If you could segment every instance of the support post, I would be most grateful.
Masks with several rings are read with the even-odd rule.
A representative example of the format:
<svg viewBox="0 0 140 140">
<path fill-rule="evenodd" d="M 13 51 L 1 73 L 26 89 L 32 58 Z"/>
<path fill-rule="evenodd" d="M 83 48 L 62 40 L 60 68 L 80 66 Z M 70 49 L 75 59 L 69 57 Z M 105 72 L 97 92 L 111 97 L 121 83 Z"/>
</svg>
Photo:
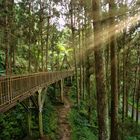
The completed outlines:
<svg viewBox="0 0 140 140">
<path fill-rule="evenodd" d="M 60 81 L 60 92 L 61 102 L 64 103 L 64 89 L 63 91 L 64 83 L 62 78 Z"/>
<path fill-rule="evenodd" d="M 57 82 L 53 84 L 54 92 L 54 97 L 56 100 L 56 90 L 57 84 L 56 86 L 57 83 Z"/>
<path fill-rule="evenodd" d="M 71 81 L 71 86 L 73 81 L 73 76 L 70 77 Z"/>
<path fill-rule="evenodd" d="M 32 103 L 29 97 L 29 101 L 28 112 L 28 130 L 29 136 L 32 136 L 32 115 L 31 111 Z"/>
<path fill-rule="evenodd" d="M 43 135 L 43 125 L 42 114 L 42 110 L 43 106 L 42 105 L 41 94 L 42 90 L 40 91 L 38 91 L 38 101 L 39 111 L 38 109 L 39 113 L 38 111 L 39 123 L 39 134 L 42 139 Z"/>
<path fill-rule="evenodd" d="M 43 123 L 42 120 L 43 122 L 42 117 L 42 110 L 39 110 L 39 132 L 41 139 L 43 136 Z"/>
</svg>

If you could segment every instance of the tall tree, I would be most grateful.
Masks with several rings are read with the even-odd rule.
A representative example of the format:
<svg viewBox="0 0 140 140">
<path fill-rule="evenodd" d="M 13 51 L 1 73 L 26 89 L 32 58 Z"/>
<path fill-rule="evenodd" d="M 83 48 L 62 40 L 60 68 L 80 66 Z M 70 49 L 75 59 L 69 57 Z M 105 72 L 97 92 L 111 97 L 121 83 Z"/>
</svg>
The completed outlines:
<svg viewBox="0 0 140 140">
<path fill-rule="evenodd" d="M 10 67 L 9 63 L 10 64 L 9 60 L 10 56 L 9 58 L 10 45 L 10 41 L 9 43 L 10 37 L 10 31 L 9 24 L 10 26 L 9 21 L 9 13 L 10 15 L 9 8 L 9 3 L 11 3 L 7 0 L 5 0 L 4 3 L 5 12 L 4 15 L 4 35 L 5 49 L 5 60 L 6 74 L 7 76 L 9 73 L 9 65 Z"/>
<path fill-rule="evenodd" d="M 105 76 L 104 67 L 103 50 L 103 43 L 100 43 L 100 45 L 96 44 L 94 44 L 95 60 L 95 69 L 96 81 L 97 99 L 97 107 L 98 117 L 99 135 L 99 140 L 109 140 L 109 129 L 108 112 L 108 99 L 107 101 L 108 96 L 105 87 Z M 99 40 L 99 35 L 102 30 L 102 26 L 101 22 L 102 18 L 101 4 L 101 0 L 92 0 L 93 11 L 94 29 L 94 43 Z"/>
<path fill-rule="evenodd" d="M 80 104 L 80 100 L 79 87 L 78 72 L 77 58 L 76 54 L 77 56 L 76 52 L 77 54 L 75 43 L 75 16 L 74 12 L 75 8 L 74 2 L 75 1 L 71 0 L 70 5 L 70 14 L 71 18 L 70 16 L 71 20 L 71 25 L 72 39 L 72 46 L 74 51 L 73 55 L 75 60 L 74 61 L 75 70 L 76 80 L 76 85 L 77 99 L 77 104 L 79 105 Z"/>
<path fill-rule="evenodd" d="M 28 34 L 28 40 L 29 38 L 28 43 L 29 48 L 28 52 L 29 54 L 28 55 L 29 59 L 28 66 L 28 71 L 30 74 L 31 70 L 31 0 L 28 1 L 29 5 L 29 12 L 28 10 L 29 14 L 28 12 L 29 16 L 29 21 L 28 25 L 29 23 L 28 29 L 29 33 Z"/>
<path fill-rule="evenodd" d="M 118 85 L 117 76 L 117 64 L 116 47 L 116 38 L 114 33 L 109 39 L 110 43 L 109 42 L 110 47 L 110 51 L 111 55 L 110 54 L 111 66 L 111 140 L 118 140 L 118 87 L 117 83 Z M 109 0 L 109 8 L 110 22 L 110 26 L 115 26 L 115 18 L 114 14 L 116 10 L 116 7 L 115 0 Z M 112 34 L 111 32 L 110 34 Z"/>
<path fill-rule="evenodd" d="M 44 20 L 44 1 L 40 0 L 40 30 L 39 28 L 40 32 L 40 39 L 41 53 L 41 68 L 43 72 L 44 70 L 44 57 L 43 59 L 44 55 L 44 45 L 43 34 Z"/>
</svg>

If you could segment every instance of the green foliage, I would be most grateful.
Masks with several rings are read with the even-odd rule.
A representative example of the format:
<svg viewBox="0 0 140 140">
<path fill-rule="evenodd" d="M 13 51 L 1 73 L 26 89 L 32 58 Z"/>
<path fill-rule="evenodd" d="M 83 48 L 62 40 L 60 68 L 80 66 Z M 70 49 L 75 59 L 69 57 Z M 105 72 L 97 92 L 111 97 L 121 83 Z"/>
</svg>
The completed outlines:
<svg viewBox="0 0 140 140">
<path fill-rule="evenodd" d="M 121 139 L 123 137 L 124 140 L 140 140 L 140 130 L 139 132 L 140 128 L 140 125 L 138 125 L 134 122 L 133 122 L 129 119 L 127 119 L 127 121 L 126 119 L 124 123 L 120 123 L 119 125 L 120 127 L 119 128 L 119 132 Z"/>
<path fill-rule="evenodd" d="M 95 128 L 90 125 L 88 121 L 87 117 L 84 113 L 80 112 L 78 112 L 76 108 L 73 108 L 69 115 L 69 118 L 72 130 L 72 140 L 94 140 L 92 139 L 96 140 L 97 139 L 97 135 L 94 133 L 97 133 L 96 126 Z"/>
<path fill-rule="evenodd" d="M 45 103 L 43 115 L 43 125 L 45 134 L 52 140 L 56 140 L 56 136 L 57 137 L 56 135 L 57 127 L 57 122 L 58 122 L 57 118 L 57 114 L 55 110 L 55 108 L 52 103 L 49 97 L 47 96 Z"/>
<path fill-rule="evenodd" d="M 1 114 L 0 117 L 0 131 L 1 129 L 0 138 L 2 140 L 18 140 L 24 138 L 27 133 L 27 124 L 25 115 L 26 116 L 24 109 L 19 105 L 18 106 L 6 114 Z"/>
<path fill-rule="evenodd" d="M 72 140 L 97 140 L 97 128 L 96 124 L 97 124 L 95 120 L 92 120 L 92 123 L 89 123 L 88 118 L 88 116 L 85 102 L 83 102 L 85 101 L 81 102 L 80 109 L 78 109 L 75 105 L 71 110 L 71 111 L 69 115 L 69 119 L 72 131 Z M 71 95 L 71 100 L 72 102 L 76 102 L 75 86 L 73 86 L 71 92 L 70 97 Z M 96 115 L 95 113 L 97 112 L 94 112 L 94 115 Z"/>
</svg>

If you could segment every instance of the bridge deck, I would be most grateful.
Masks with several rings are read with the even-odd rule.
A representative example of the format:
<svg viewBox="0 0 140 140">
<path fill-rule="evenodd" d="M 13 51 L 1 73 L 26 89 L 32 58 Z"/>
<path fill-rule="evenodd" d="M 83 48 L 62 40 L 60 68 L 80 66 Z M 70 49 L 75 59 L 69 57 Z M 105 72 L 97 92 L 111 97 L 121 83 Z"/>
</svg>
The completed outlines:
<svg viewBox="0 0 140 140">
<path fill-rule="evenodd" d="M 48 72 L 44 72 L 31 74 L 25 75 L 13 76 L 7 77 L 9 76 L 1 77 L 0 78 L 0 112 L 4 112 L 16 105 L 17 102 L 20 102 L 27 98 L 33 94 L 40 89 L 52 84 L 60 80 L 73 75 L 73 70 L 67 70 L 69 71 L 64 71 Z"/>
</svg>

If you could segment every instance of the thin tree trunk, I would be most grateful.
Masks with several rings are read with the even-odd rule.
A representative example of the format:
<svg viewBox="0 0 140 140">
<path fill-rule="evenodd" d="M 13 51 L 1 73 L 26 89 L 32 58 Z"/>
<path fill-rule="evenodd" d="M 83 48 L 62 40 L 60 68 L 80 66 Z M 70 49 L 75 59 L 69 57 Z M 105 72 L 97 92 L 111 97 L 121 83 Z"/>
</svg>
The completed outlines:
<svg viewBox="0 0 140 140">
<path fill-rule="evenodd" d="M 49 28 L 50 24 L 50 16 L 48 16 L 47 23 L 48 23 L 47 26 L 47 33 L 46 46 L 46 71 L 48 70 L 48 66 L 47 68 L 48 62 L 48 55 L 49 41 L 49 30 L 50 26 Z"/>
<path fill-rule="evenodd" d="M 82 83 L 83 87 L 83 100 L 85 100 L 85 53 L 84 55 L 85 49 L 85 33 L 86 27 L 82 32 L 82 43 L 83 41 L 82 46 L 82 69 L 83 67 L 82 71 L 83 79 L 82 78 L 83 85 Z"/>
<path fill-rule="evenodd" d="M 29 46 L 28 53 L 29 53 L 28 56 L 29 63 L 28 64 L 28 71 L 30 74 L 31 70 L 31 1 L 29 0 L 29 28 L 28 26 L 29 30 L 29 33 L 28 31 L 29 36 L 28 40 L 29 38 L 28 43 L 28 48 Z"/>
<path fill-rule="evenodd" d="M 136 122 L 138 125 L 139 117 L 139 101 L 140 97 L 139 99 L 139 93 L 137 92 L 136 107 Z M 140 79 L 139 82 L 139 87 L 138 92 L 140 89 Z"/>
<path fill-rule="evenodd" d="M 75 61 L 74 59 L 75 70 L 76 82 L 76 87 L 77 99 L 77 103 L 79 106 L 80 102 L 79 87 L 78 74 L 77 61 L 77 57 L 75 56 L 77 56 L 75 44 L 75 36 L 74 29 L 75 19 L 75 15 L 73 13 L 74 11 L 73 0 L 71 0 L 70 9 L 71 9 L 70 13 L 71 11 L 70 15 L 71 13 L 71 23 L 72 37 L 72 44 L 74 51 L 74 57 Z"/>
<path fill-rule="evenodd" d="M 139 119 L 139 108 L 140 94 L 140 76 L 137 78 L 139 78 L 138 83 L 137 91 L 136 100 L 136 106 L 137 104 L 136 113 L 136 121 L 138 125 Z M 138 48 L 138 53 L 137 51 L 138 55 L 138 74 L 139 76 L 140 74 L 140 48 Z"/>
<path fill-rule="evenodd" d="M 43 13 L 44 9 L 44 2 L 41 0 L 40 1 L 40 39 L 41 53 L 41 71 L 44 71 L 44 58 L 43 60 L 44 56 L 44 47 L 43 34 L 43 25 L 44 19 L 43 18 L 44 14 L 43 16 L 44 12 Z"/>
<path fill-rule="evenodd" d="M 136 66 L 135 75 L 135 79 L 134 86 L 134 90 L 132 95 L 133 95 L 132 108 L 132 113 L 131 114 L 132 120 L 134 120 L 134 116 L 135 104 L 135 98 L 137 85 L 137 70 L 138 68 Z"/>
<path fill-rule="evenodd" d="M 125 51 L 123 48 L 123 99 L 122 112 L 122 120 L 123 122 L 125 117 L 126 111 L 126 97 L 125 86 L 126 82 L 125 84 L 126 80 L 126 65 L 125 60 L 126 56 L 125 58 L 126 54 L 125 56 Z"/>
<path fill-rule="evenodd" d="M 79 93 L 82 98 L 83 92 L 83 81 L 82 68 L 82 42 L 81 37 L 82 39 L 80 28 L 80 16 L 78 21 L 79 23 L 79 35 L 78 33 L 79 39 L 78 38 L 79 46 L 79 59 L 80 73 L 80 84 L 79 82 L 80 86 Z"/>
<path fill-rule="evenodd" d="M 8 0 L 5 0 L 4 4 L 6 5 L 4 5 L 6 13 L 5 16 L 5 27 L 4 36 L 5 50 L 5 60 L 6 74 L 7 76 L 9 73 L 9 30 L 8 15 L 9 12 L 8 7 Z"/>
</svg>

